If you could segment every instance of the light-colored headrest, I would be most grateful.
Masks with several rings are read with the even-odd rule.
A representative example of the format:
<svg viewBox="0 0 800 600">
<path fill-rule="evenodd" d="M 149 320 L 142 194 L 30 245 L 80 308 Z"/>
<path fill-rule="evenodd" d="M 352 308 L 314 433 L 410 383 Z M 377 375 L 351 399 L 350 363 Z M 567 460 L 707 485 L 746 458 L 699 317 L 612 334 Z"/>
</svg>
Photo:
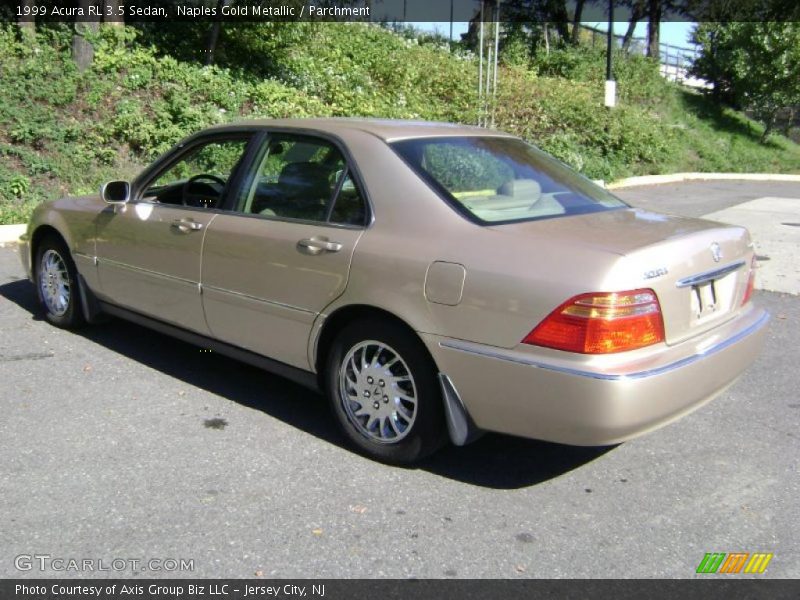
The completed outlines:
<svg viewBox="0 0 800 600">
<path fill-rule="evenodd" d="M 501 185 L 497 190 L 498 194 L 515 197 L 524 197 L 533 201 L 538 200 L 541 195 L 541 186 L 536 180 L 530 179 L 517 179 L 510 180 Z"/>
</svg>

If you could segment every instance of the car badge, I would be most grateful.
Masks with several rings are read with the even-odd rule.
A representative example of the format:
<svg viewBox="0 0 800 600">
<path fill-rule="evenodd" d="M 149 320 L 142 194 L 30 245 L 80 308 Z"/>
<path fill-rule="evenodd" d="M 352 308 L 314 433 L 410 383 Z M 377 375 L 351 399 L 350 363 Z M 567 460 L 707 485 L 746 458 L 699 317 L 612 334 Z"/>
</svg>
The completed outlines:
<svg viewBox="0 0 800 600">
<path fill-rule="evenodd" d="M 710 247 L 710 251 L 715 262 L 719 262 L 722 258 L 722 254 L 720 246 L 717 242 L 713 242 Z"/>
<path fill-rule="evenodd" d="M 662 276 L 668 274 L 668 270 L 666 267 L 654 268 L 656 269 L 649 270 L 644 273 L 644 279 L 650 279 Z"/>
</svg>

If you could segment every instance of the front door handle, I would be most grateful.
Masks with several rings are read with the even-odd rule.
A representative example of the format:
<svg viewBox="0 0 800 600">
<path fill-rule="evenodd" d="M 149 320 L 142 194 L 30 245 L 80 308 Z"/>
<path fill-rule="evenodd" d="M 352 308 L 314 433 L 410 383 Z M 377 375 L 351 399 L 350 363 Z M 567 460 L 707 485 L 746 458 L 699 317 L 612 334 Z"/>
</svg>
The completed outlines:
<svg viewBox="0 0 800 600">
<path fill-rule="evenodd" d="M 183 233 L 187 233 L 193 231 L 201 230 L 203 228 L 203 224 L 189 219 L 179 219 L 181 220 L 176 220 L 171 223 L 171 227 L 177 229 Z"/>
<path fill-rule="evenodd" d="M 303 252 L 312 255 L 316 255 L 325 252 L 329 252 L 333 253 L 342 250 L 342 244 L 337 242 L 330 241 L 327 237 L 321 236 L 314 236 L 316 237 L 302 239 L 297 242 L 298 248 Z"/>
</svg>

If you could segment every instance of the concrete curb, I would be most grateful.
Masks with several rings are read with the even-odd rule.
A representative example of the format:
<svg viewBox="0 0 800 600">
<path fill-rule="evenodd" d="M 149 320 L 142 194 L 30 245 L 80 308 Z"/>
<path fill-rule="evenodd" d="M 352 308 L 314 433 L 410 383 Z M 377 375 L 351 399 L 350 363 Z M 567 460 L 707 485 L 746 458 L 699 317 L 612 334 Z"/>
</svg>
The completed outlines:
<svg viewBox="0 0 800 600">
<path fill-rule="evenodd" d="M 607 184 L 607 189 L 617 189 L 629 187 L 664 184 L 698 180 L 737 180 L 760 181 L 789 182 L 800 182 L 800 175 L 790 174 L 746 173 L 677 173 L 673 174 L 638 176 L 623 179 Z"/>
<path fill-rule="evenodd" d="M 16 224 L 12 225 L 0 225 L 0 245 L 11 244 L 15 244 L 19 242 L 19 237 L 25 233 L 27 228 L 27 224 Z"/>
</svg>

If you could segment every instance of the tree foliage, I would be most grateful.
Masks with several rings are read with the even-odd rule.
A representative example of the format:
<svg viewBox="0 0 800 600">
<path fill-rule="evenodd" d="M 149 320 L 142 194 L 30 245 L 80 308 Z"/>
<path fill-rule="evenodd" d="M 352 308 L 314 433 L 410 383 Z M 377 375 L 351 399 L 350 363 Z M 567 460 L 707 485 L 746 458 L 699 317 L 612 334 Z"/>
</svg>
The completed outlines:
<svg viewBox="0 0 800 600">
<path fill-rule="evenodd" d="M 772 131 L 779 111 L 800 105 L 800 22 L 729 22 L 725 23 L 701 23 L 694 32 L 694 41 L 701 46 L 701 54 L 693 65 L 692 74 L 712 83 L 714 96 L 718 99 L 733 106 L 752 110 L 756 117 L 765 127 L 762 137 L 764 142 Z"/>
</svg>

